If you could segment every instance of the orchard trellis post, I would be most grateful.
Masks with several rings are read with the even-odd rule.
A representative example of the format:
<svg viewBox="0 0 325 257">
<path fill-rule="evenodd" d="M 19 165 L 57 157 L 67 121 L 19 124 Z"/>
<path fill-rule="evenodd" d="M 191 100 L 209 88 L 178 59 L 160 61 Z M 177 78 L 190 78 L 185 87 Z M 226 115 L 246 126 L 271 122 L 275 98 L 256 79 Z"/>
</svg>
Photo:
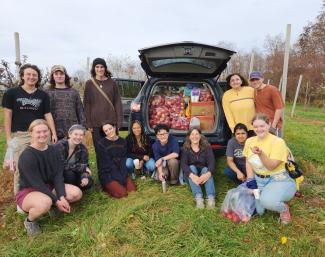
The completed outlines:
<svg viewBox="0 0 325 257">
<path fill-rule="evenodd" d="M 290 44 L 291 28 L 291 24 L 287 24 L 286 32 L 285 51 L 284 56 L 283 71 L 282 78 L 281 89 L 282 97 L 285 104 L 286 94 L 287 79 L 288 69 L 289 56 L 290 48 Z M 284 113 L 283 111 L 282 118 L 283 123 L 282 132 L 283 130 L 282 134 L 284 137 L 284 128 L 285 122 L 284 117 Z"/>
<path fill-rule="evenodd" d="M 21 64 L 20 47 L 20 43 L 19 34 L 18 32 L 14 32 L 15 48 L 15 52 L 16 58 L 15 62 L 16 68 L 16 74 L 17 76 L 15 77 L 19 78 L 19 71 Z"/>
<path fill-rule="evenodd" d="M 303 77 L 302 73 L 299 77 L 299 79 L 296 91 L 294 100 L 291 112 L 291 118 L 293 118 L 296 105 L 296 102 L 299 94 L 301 82 Z"/>
</svg>

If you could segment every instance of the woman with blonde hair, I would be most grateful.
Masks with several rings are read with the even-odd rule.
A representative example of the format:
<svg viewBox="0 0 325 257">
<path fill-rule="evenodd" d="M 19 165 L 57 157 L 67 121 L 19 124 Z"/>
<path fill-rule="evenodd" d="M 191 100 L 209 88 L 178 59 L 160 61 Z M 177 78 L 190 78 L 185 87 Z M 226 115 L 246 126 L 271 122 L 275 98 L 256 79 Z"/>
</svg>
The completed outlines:
<svg viewBox="0 0 325 257">
<path fill-rule="evenodd" d="M 259 113 L 253 117 L 252 123 L 256 136 L 247 139 L 244 147 L 243 154 L 246 158 L 246 162 L 247 180 L 256 179 L 257 185 L 261 195 L 256 200 L 256 210 L 258 214 L 262 215 L 266 209 L 280 213 L 280 219 L 282 224 L 287 224 L 292 220 L 287 202 L 291 200 L 295 194 L 296 190 L 296 185 L 294 180 L 289 175 L 285 168 L 285 164 L 288 157 L 288 149 L 284 140 L 283 139 L 269 133 L 270 124 L 269 119 L 265 114 Z"/>
<path fill-rule="evenodd" d="M 80 200 L 82 196 L 82 192 L 78 187 L 64 183 L 63 176 L 63 164 L 60 160 L 59 154 L 53 145 L 48 145 L 50 133 L 49 127 L 46 121 L 38 118 L 31 123 L 28 130 L 31 136 L 31 143 L 22 153 L 19 159 L 18 165 L 20 172 L 19 190 L 16 196 L 16 202 L 19 207 L 28 214 L 24 222 L 25 227 L 28 235 L 34 235 L 39 234 L 41 230 L 36 220 L 50 210 L 53 204 L 61 211 L 65 213 L 70 213 L 70 203 Z"/>
</svg>

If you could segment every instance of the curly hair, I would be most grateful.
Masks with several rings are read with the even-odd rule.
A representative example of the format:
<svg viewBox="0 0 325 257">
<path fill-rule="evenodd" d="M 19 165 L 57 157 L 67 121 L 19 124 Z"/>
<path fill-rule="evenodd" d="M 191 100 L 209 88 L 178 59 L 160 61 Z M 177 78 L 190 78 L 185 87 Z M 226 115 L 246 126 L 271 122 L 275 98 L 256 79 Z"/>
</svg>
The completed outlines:
<svg viewBox="0 0 325 257">
<path fill-rule="evenodd" d="M 35 65 L 29 63 L 22 65 L 19 71 L 19 75 L 20 79 L 19 86 L 25 85 L 24 84 L 25 82 L 23 78 L 24 74 L 24 71 L 29 68 L 32 69 L 37 72 L 38 76 L 38 79 L 35 85 L 36 88 L 40 87 L 42 78 L 41 72 L 39 68 Z"/>
<path fill-rule="evenodd" d="M 196 130 L 201 136 L 199 143 L 199 146 L 200 150 L 205 150 L 208 146 L 209 148 L 210 144 L 206 138 L 202 133 L 200 129 L 196 128 L 191 128 L 188 132 L 186 136 L 186 138 L 183 145 L 183 149 L 186 150 L 190 150 L 191 148 L 191 143 L 190 136 L 193 131 Z"/>
</svg>

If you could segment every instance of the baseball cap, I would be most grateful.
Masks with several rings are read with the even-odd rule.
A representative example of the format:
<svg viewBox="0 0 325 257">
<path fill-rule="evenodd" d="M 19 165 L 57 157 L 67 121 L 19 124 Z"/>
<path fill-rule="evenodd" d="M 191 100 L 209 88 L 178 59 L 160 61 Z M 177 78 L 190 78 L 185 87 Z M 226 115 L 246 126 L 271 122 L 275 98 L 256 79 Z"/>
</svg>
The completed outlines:
<svg viewBox="0 0 325 257">
<path fill-rule="evenodd" d="M 54 65 L 51 69 L 51 74 L 52 74 L 57 71 L 60 71 L 66 74 L 67 73 L 65 67 L 62 65 Z"/>
<path fill-rule="evenodd" d="M 261 72 L 259 71 L 255 71 L 251 72 L 249 76 L 249 80 L 254 79 L 259 79 L 263 78 L 263 76 Z"/>
</svg>

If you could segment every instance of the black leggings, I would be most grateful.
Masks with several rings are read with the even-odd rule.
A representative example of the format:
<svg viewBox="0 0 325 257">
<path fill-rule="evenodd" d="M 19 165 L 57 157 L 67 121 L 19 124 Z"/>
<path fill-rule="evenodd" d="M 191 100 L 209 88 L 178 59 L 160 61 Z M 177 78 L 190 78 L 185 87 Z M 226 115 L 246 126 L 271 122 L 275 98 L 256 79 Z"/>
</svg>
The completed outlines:
<svg viewBox="0 0 325 257">
<path fill-rule="evenodd" d="M 81 184 L 81 179 L 82 179 L 80 174 L 67 170 L 69 171 L 64 171 L 64 183 L 69 184 L 71 184 L 79 187 L 80 189 L 85 190 L 90 189 L 93 185 L 93 180 L 91 176 L 88 177 L 89 182 L 88 183 L 87 185 L 82 187 L 80 184 Z"/>
</svg>

